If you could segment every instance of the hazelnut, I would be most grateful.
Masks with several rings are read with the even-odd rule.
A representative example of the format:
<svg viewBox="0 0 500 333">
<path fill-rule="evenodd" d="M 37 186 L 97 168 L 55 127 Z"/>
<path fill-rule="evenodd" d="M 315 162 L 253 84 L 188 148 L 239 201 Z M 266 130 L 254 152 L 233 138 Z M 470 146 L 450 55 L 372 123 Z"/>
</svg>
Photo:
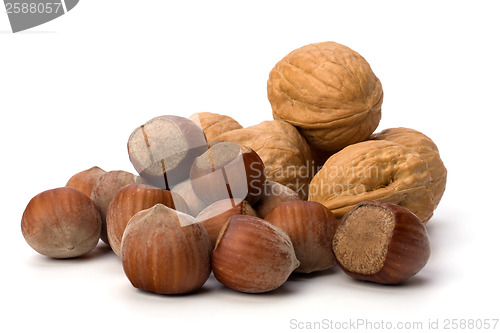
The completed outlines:
<svg viewBox="0 0 500 333">
<path fill-rule="evenodd" d="M 426 264 L 430 255 L 430 245 L 424 224 L 410 210 L 394 204 L 367 201 L 360 203 L 345 215 L 339 225 L 333 240 L 333 251 L 340 266 L 345 273 L 356 279 L 371 281 L 383 284 L 398 284 L 417 274 Z"/>
<path fill-rule="evenodd" d="M 197 216 L 200 212 L 208 206 L 205 202 L 198 197 L 192 188 L 190 179 L 188 179 L 174 186 L 171 190 L 171 192 L 179 194 L 184 200 L 189 207 L 190 213 L 193 217 Z"/>
<path fill-rule="evenodd" d="M 98 210 L 90 198 L 78 190 L 70 187 L 63 187 L 45 191 L 35 196 L 28 204 L 23 214 L 21 222 L 22 233 L 28 244 L 35 250 L 43 255 L 54 258 L 70 258 L 80 256 L 91 251 L 98 244 L 101 227 L 101 222 Z"/>
<path fill-rule="evenodd" d="M 90 197 L 94 187 L 95 183 L 100 176 L 107 172 L 96 166 L 91 168 L 80 172 L 72 176 L 67 182 L 66 186 L 74 188 L 80 191 L 89 197 Z"/>
<path fill-rule="evenodd" d="M 368 139 L 378 125 L 381 118 L 381 107 L 383 99 L 383 92 L 380 80 L 376 77 L 367 61 L 359 54 L 346 46 L 333 42 L 323 42 L 304 46 L 293 51 L 277 63 L 270 73 L 267 85 L 268 96 L 273 112 L 274 119 L 284 120 L 297 127 L 312 148 L 328 151 L 337 151 L 351 144 Z"/>
<path fill-rule="evenodd" d="M 211 272 L 210 263 L 210 243 L 207 232 L 201 225 L 197 224 L 192 216 L 176 211 L 161 204 L 157 204 L 151 208 L 139 212 L 132 217 L 124 232 L 121 249 L 123 268 L 128 278 L 134 287 L 160 294 L 181 294 L 193 292 L 201 288 L 208 278 Z"/>
<path fill-rule="evenodd" d="M 337 220 L 330 210 L 321 204 L 316 202 L 300 201 L 293 201 L 283 203 L 275 208 L 266 216 L 265 220 L 286 232 L 292 241 L 296 256 L 301 265 L 294 271 L 300 273 L 309 273 L 317 271 L 325 270 L 332 267 L 335 263 L 335 258 L 332 249 L 332 240 L 337 224 Z"/>
<path fill-rule="evenodd" d="M 264 293 L 278 288 L 285 282 L 294 269 L 298 267 L 299 263 L 295 255 L 292 243 L 289 236 L 281 229 L 257 217 L 241 215 L 233 215 L 228 221 L 221 231 L 212 255 L 212 264 L 214 275 L 218 281 L 227 287 L 239 291 L 249 293 Z"/>
<path fill-rule="evenodd" d="M 221 229 L 227 222 L 230 217 L 234 215 L 245 215 L 256 216 L 256 213 L 252 207 L 247 201 L 239 199 L 223 199 L 212 204 L 199 213 L 196 218 L 197 221 L 204 226 L 208 233 L 213 246 L 214 247 Z"/>
<path fill-rule="evenodd" d="M 232 118 L 228 116 L 214 113 L 206 112 L 192 114 L 189 118 L 201 127 L 206 135 L 207 141 L 216 141 L 215 138 L 219 135 L 226 132 L 236 129 L 241 129 L 242 127 L 237 121 Z"/>
<path fill-rule="evenodd" d="M 190 176 L 192 188 L 198 197 L 208 204 L 227 198 L 233 198 L 244 199 L 252 204 L 258 201 L 261 195 L 265 180 L 265 174 L 264 165 L 258 154 L 250 148 L 231 142 L 221 142 L 213 145 L 204 153 L 194 160 L 191 170 Z"/>
<path fill-rule="evenodd" d="M 187 212 L 187 206 L 183 199 L 178 195 L 167 190 L 145 185 L 140 185 L 132 183 L 119 190 L 109 205 L 106 219 L 107 223 L 107 232 L 109 244 L 114 252 L 121 258 L 120 250 L 123 233 L 128 222 L 138 212 L 160 203 L 177 210 Z"/>
<path fill-rule="evenodd" d="M 110 244 L 107 237 L 106 218 L 109 205 L 112 200 L 119 190 L 125 186 L 134 182 L 136 177 L 131 173 L 119 170 L 117 171 L 109 171 L 100 176 L 96 181 L 90 197 L 96 205 L 100 214 L 102 223 L 101 238 L 106 244 Z"/>
<path fill-rule="evenodd" d="M 207 150 L 207 142 L 203 131 L 197 124 L 186 118 L 170 115 L 153 118 L 143 125 L 134 130 L 128 141 L 128 151 L 131 162 L 138 173 L 142 177 L 150 184 L 159 188 L 170 189 L 175 185 L 189 178 L 189 174 L 192 163 L 195 158 Z"/>
<path fill-rule="evenodd" d="M 258 217 L 263 218 L 274 208 L 278 206 L 284 202 L 293 201 L 297 201 L 302 200 L 295 191 L 288 187 L 279 183 L 272 181 L 266 181 L 261 198 L 254 206 Z"/>
</svg>

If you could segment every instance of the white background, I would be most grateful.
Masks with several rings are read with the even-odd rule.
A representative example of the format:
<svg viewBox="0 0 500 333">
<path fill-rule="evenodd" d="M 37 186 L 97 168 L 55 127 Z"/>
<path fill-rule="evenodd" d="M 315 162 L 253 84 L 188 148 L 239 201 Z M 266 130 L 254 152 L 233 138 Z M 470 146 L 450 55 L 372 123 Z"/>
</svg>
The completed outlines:
<svg viewBox="0 0 500 333">
<path fill-rule="evenodd" d="M 378 1 L 271 1 L 266 2 L 82 0 L 72 11 L 58 19 L 20 34 L 12 34 L 2 6 L 0 14 L 0 51 L 1 173 L 4 181 L 1 187 L 0 278 L 1 302 L 0 331 L 47 332 L 123 332 L 142 331 L 169 332 L 196 328 L 202 331 L 294 331 L 291 319 L 302 322 L 328 320 L 336 322 L 363 319 L 379 322 L 422 321 L 425 331 L 429 320 L 464 319 L 500 318 L 499 286 L 500 220 L 498 210 L 498 131 L 500 59 L 498 9 L 496 2 Z M 448 185 L 442 201 L 428 225 L 433 257 L 421 273 L 403 286 L 391 287 L 356 282 L 337 270 L 310 276 L 294 276 L 280 290 L 264 295 L 246 295 L 223 288 L 212 276 L 200 293 L 186 296 L 160 296 L 135 290 L 124 276 L 119 259 L 100 247 L 83 259 L 53 261 L 34 252 L 24 241 L 20 228 L 21 215 L 28 201 L 40 191 L 64 185 L 73 174 L 97 164 L 107 170 L 132 170 L 125 146 L 130 132 L 150 118 L 163 114 L 188 115 L 205 110 L 230 115 L 246 126 L 272 118 L 266 92 L 267 75 L 276 62 L 298 46 L 328 40 L 344 44 L 363 54 L 382 83 L 385 93 L 379 130 L 403 125 L 422 131 L 436 141 L 448 170 Z"/>
</svg>

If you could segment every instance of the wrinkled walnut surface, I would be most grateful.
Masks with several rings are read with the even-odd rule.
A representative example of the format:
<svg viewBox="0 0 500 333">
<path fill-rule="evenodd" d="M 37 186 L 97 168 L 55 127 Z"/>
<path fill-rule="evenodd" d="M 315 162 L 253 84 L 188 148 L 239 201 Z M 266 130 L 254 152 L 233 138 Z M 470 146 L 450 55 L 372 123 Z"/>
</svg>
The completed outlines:
<svg viewBox="0 0 500 333">
<path fill-rule="evenodd" d="M 368 139 L 377 127 L 381 117 L 381 106 L 383 98 L 383 91 L 380 81 L 373 73 L 369 64 L 361 55 L 347 47 L 334 42 L 324 42 L 304 46 L 293 51 L 276 64 L 270 73 L 267 86 L 268 92 L 268 98 L 272 106 L 274 118 L 284 120 L 297 127 L 310 145 L 314 148 L 329 151 L 337 151 L 351 144 Z"/>
<path fill-rule="evenodd" d="M 214 138 L 223 133 L 233 130 L 237 129 L 241 129 L 242 127 L 237 121 L 232 118 L 228 116 L 214 113 L 206 112 L 199 112 L 201 113 L 196 113 L 190 116 L 189 119 L 200 125 L 204 132 L 208 142 L 213 141 Z"/>
<path fill-rule="evenodd" d="M 378 140 L 385 140 L 401 144 L 409 148 L 417 153 L 427 162 L 430 174 L 432 179 L 431 183 L 431 187 L 433 194 L 433 200 L 436 208 L 439 203 L 445 190 L 447 175 L 447 170 L 441 158 L 437 147 L 431 139 L 422 133 L 413 129 L 405 128 L 389 128 L 373 135 L 371 139 Z"/>
<path fill-rule="evenodd" d="M 309 193 L 309 200 L 320 202 L 328 208 L 339 218 L 361 201 L 370 200 L 397 204 L 409 209 L 425 223 L 429 220 L 435 207 L 431 188 L 431 176 L 425 160 L 416 153 L 405 146 L 390 141 L 380 140 L 378 141 L 366 141 L 349 146 L 329 158 L 322 169 L 315 175 L 310 184 Z"/>
</svg>

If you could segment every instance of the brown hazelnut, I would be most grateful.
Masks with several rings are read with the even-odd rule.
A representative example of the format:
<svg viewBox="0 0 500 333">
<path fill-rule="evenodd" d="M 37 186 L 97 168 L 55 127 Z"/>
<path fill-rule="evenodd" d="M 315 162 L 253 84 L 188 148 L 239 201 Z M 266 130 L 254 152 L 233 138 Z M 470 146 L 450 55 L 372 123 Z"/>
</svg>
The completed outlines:
<svg viewBox="0 0 500 333">
<path fill-rule="evenodd" d="M 74 188 L 80 191 L 89 197 L 90 197 L 96 181 L 101 175 L 105 174 L 106 171 L 96 166 L 91 168 L 80 172 L 72 176 L 67 182 L 66 186 Z"/>
<path fill-rule="evenodd" d="M 98 244 L 101 227 L 101 222 L 98 210 L 90 198 L 78 190 L 70 187 L 63 187 L 45 191 L 35 196 L 28 204 L 23 214 L 21 222 L 22 233 L 28 244 L 35 250 L 43 255 L 54 258 L 70 258 L 80 256 L 91 251 Z"/>
<path fill-rule="evenodd" d="M 183 199 L 178 195 L 167 190 L 145 185 L 139 185 L 132 183 L 119 190 L 109 205 L 106 219 L 107 223 L 107 231 L 109 243 L 113 251 L 121 258 L 120 250 L 123 233 L 127 224 L 132 217 L 134 215 L 140 211 L 150 208 L 156 204 L 160 203 L 177 210 L 185 212 L 189 209 Z"/>
<path fill-rule="evenodd" d="M 227 287 L 239 291 L 249 293 L 264 293 L 278 288 L 285 282 L 294 269 L 298 267 L 299 263 L 295 255 L 292 243 L 288 235 L 281 229 L 257 217 L 241 215 L 233 215 L 221 231 L 212 255 L 212 265 L 214 274 L 217 280 Z"/>
<path fill-rule="evenodd" d="M 234 198 L 243 199 L 252 204 L 258 201 L 261 195 L 265 180 L 265 174 L 264 165 L 258 154 L 249 148 L 235 143 L 227 142 L 221 142 L 213 145 L 204 153 L 194 160 L 191 170 L 190 176 L 192 188 L 198 197 L 208 204 L 227 198 Z"/>
<path fill-rule="evenodd" d="M 333 251 L 340 266 L 345 273 L 356 279 L 371 281 L 383 284 L 398 284 L 417 274 L 426 264 L 430 255 L 430 245 L 424 224 L 410 211 L 403 207 L 393 204 L 367 201 L 360 203 L 345 215 L 338 227 L 333 240 Z"/>
<path fill-rule="evenodd" d="M 171 192 L 179 194 L 184 200 L 188 206 L 190 211 L 190 215 L 195 217 L 204 209 L 208 206 L 205 202 L 198 197 L 192 188 L 190 179 L 188 179 L 174 186 L 171 190 Z"/>
<path fill-rule="evenodd" d="M 199 213 L 196 218 L 197 221 L 204 226 L 208 233 L 213 246 L 214 247 L 221 229 L 227 222 L 230 217 L 234 215 L 245 215 L 256 216 L 256 213 L 252 207 L 247 201 L 239 199 L 223 199 L 212 204 Z"/>
<path fill-rule="evenodd" d="M 100 214 L 102 223 L 101 238 L 105 243 L 109 244 L 108 237 L 107 239 L 106 217 L 109 205 L 114 197 L 118 192 L 123 187 L 134 182 L 136 177 L 131 173 L 124 171 L 118 170 L 116 171 L 109 171 L 100 176 L 96 181 L 90 197 L 96 205 Z"/>
<path fill-rule="evenodd" d="M 332 240 L 337 224 L 337 220 L 330 210 L 321 204 L 316 202 L 300 201 L 293 201 L 283 203 L 275 208 L 266 216 L 265 220 L 286 232 L 292 241 L 296 255 L 301 265 L 294 271 L 301 273 L 309 273 L 317 271 L 325 270 L 332 267 L 335 263 L 335 258 L 332 249 Z"/>
<path fill-rule="evenodd" d="M 135 214 L 131 219 L 124 232 L 121 250 L 124 270 L 128 278 L 134 287 L 160 294 L 181 294 L 193 292 L 201 288 L 208 278 L 211 272 L 210 263 L 210 243 L 207 232 L 201 225 L 197 224 L 192 216 L 176 211 L 161 204 L 157 204 L 151 208 Z"/>
<path fill-rule="evenodd" d="M 254 206 L 258 217 L 263 218 L 274 208 L 285 202 L 292 201 L 297 201 L 301 199 L 297 193 L 292 189 L 286 186 L 276 182 L 272 181 L 266 181 L 261 198 Z"/>
<path fill-rule="evenodd" d="M 189 174 L 192 163 L 195 158 L 207 150 L 207 142 L 203 131 L 197 124 L 186 118 L 170 115 L 153 118 L 143 125 L 134 130 L 129 139 L 128 144 L 128 151 L 130 160 L 140 176 L 144 178 L 150 184 L 159 188 L 170 189 L 177 184 L 189 178 Z"/>
</svg>

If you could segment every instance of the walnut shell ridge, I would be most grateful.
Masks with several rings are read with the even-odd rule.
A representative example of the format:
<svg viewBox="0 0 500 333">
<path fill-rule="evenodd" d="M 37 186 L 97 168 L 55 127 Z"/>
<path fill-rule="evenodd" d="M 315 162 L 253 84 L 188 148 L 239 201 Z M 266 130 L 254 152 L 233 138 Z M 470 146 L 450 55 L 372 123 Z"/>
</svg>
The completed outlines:
<svg viewBox="0 0 500 333">
<path fill-rule="evenodd" d="M 309 200 L 320 202 L 332 211 L 336 217 L 340 218 L 357 204 L 363 201 L 375 201 L 392 203 L 405 207 L 414 213 L 425 223 L 431 218 L 435 207 L 431 185 L 431 176 L 426 162 L 419 154 L 404 146 L 393 142 L 382 140 L 367 141 L 348 146 L 328 159 L 323 167 L 312 179 L 309 189 Z"/>
<path fill-rule="evenodd" d="M 440 156 L 438 148 L 432 140 L 422 133 L 413 129 L 400 127 L 401 128 L 392 128 L 386 129 L 381 132 L 377 133 L 372 136 L 372 140 L 385 140 L 404 145 L 417 153 L 427 162 L 431 178 L 431 189 L 433 193 L 433 199 L 435 207 L 436 208 L 440 201 L 445 190 L 447 177 L 447 170 Z"/>
<path fill-rule="evenodd" d="M 195 113 L 189 117 L 189 119 L 200 125 L 204 132 L 208 141 L 213 141 L 215 137 L 223 133 L 233 130 L 237 129 L 241 129 L 242 127 L 237 121 L 232 118 L 228 116 L 215 113 L 207 112 L 201 112 L 199 113 Z"/>
<path fill-rule="evenodd" d="M 278 120 L 265 121 L 253 126 L 235 130 L 224 133 L 216 137 L 214 141 L 234 142 L 248 147 L 254 150 L 260 157 L 264 163 L 265 167 L 266 179 L 270 181 L 274 181 L 284 185 L 296 191 L 302 199 L 307 199 L 308 187 L 309 182 L 312 177 L 313 167 L 310 148 L 305 140 L 300 134 L 296 128 L 286 122 Z"/>
<path fill-rule="evenodd" d="M 333 42 L 324 42 L 307 45 L 293 51 L 276 64 L 270 73 L 267 85 L 268 96 L 273 112 L 274 119 L 281 119 L 297 127 L 312 148 L 328 151 L 337 151 L 349 145 L 368 139 L 377 127 L 381 117 L 381 106 L 383 99 L 383 92 L 380 80 L 376 77 L 367 61 L 358 53 L 343 45 Z"/>
</svg>

